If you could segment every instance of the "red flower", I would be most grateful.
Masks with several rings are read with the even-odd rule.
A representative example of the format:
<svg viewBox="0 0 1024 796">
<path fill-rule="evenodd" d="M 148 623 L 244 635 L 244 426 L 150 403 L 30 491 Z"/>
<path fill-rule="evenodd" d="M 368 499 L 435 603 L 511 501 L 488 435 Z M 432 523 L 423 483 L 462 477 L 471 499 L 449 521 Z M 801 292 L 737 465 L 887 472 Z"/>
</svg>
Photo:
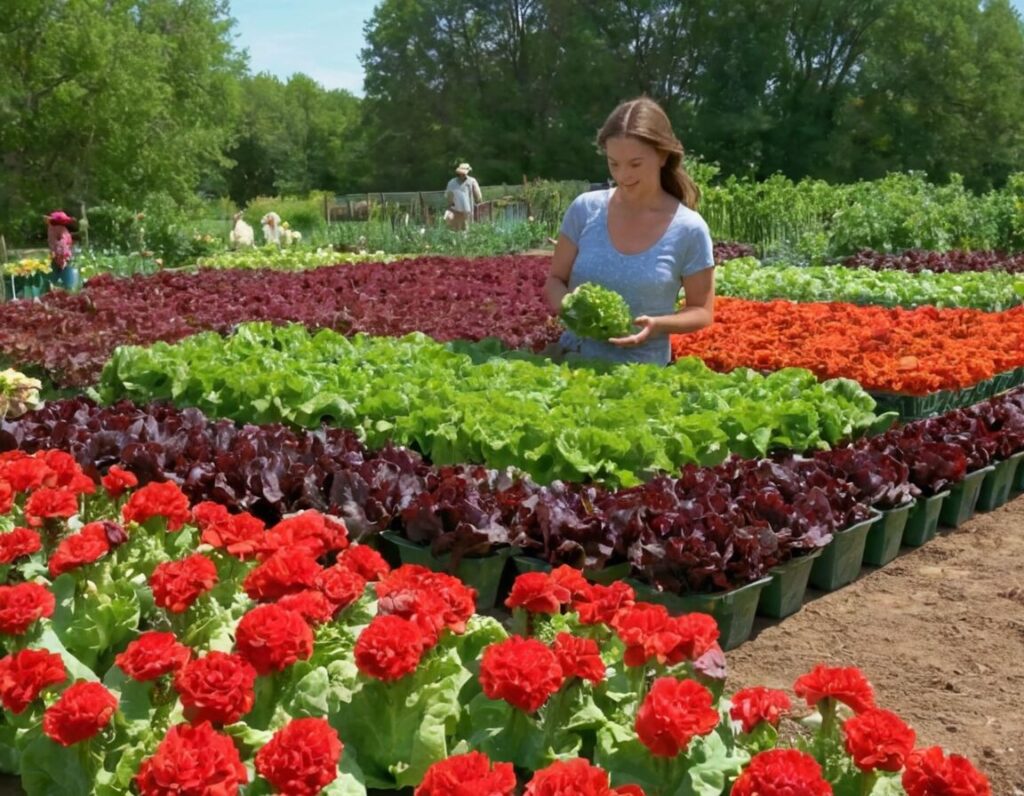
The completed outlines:
<svg viewBox="0 0 1024 796">
<path fill-rule="evenodd" d="M 75 492 L 61 488 L 50 488 L 44 487 L 32 493 L 25 505 L 25 514 L 29 524 L 34 527 L 41 526 L 46 519 L 66 519 L 78 514 L 78 497 Z"/>
<path fill-rule="evenodd" d="M 548 573 L 538 572 L 528 572 L 519 575 L 515 580 L 505 604 L 509 609 L 520 607 L 531 613 L 557 614 L 561 612 L 562 606 L 571 603 L 572 594 L 568 588 L 555 581 Z"/>
<path fill-rule="evenodd" d="M 134 474 L 116 465 L 109 467 L 108 474 L 102 477 L 101 482 L 108 495 L 113 499 L 117 499 L 128 489 L 132 489 L 138 485 L 138 479 Z"/>
<path fill-rule="evenodd" d="M 732 787 L 731 796 L 833 796 L 832 788 L 822 776 L 821 767 L 809 754 L 794 749 L 777 749 L 756 754 L 748 766 L 740 775 Z"/>
<path fill-rule="evenodd" d="M 561 687 L 564 677 L 556 654 L 540 641 L 513 636 L 504 641 L 490 645 L 483 653 L 479 676 L 485 695 L 491 699 L 503 699 L 513 706 L 527 713 L 534 713 Z"/>
<path fill-rule="evenodd" d="M 846 749 L 859 769 L 866 771 L 878 771 L 897 772 L 902 770 L 907 759 L 913 750 L 917 734 L 893 712 L 873 707 L 849 719 L 843 725 Z"/>
<path fill-rule="evenodd" d="M 210 724 L 205 722 L 195 726 L 183 724 L 172 727 L 158 747 L 154 755 L 143 762 L 135 781 L 142 796 L 237 796 L 239 786 L 247 782 L 247 773 L 232 739 L 215 731 Z"/>
<path fill-rule="evenodd" d="M 18 715 L 49 686 L 64 682 L 67 676 L 61 656 L 44 650 L 25 649 L 0 659 L 0 699 L 4 708 Z"/>
<path fill-rule="evenodd" d="M 326 516 L 317 511 L 309 510 L 283 520 L 265 534 L 264 549 L 267 554 L 286 548 L 306 550 L 311 557 L 317 558 L 328 552 L 343 549 L 348 546 L 347 529 L 341 520 Z"/>
<path fill-rule="evenodd" d="M 428 768 L 421 783 L 414 792 L 414 796 L 512 796 L 516 786 L 516 778 L 512 763 L 492 763 L 485 754 L 476 751 L 458 755 L 439 761 Z"/>
<path fill-rule="evenodd" d="M 342 552 L 338 558 L 338 564 L 361 576 L 366 581 L 378 581 L 387 576 L 391 569 L 389 565 L 379 553 L 368 545 L 353 545 Z"/>
<path fill-rule="evenodd" d="M 211 650 L 205 657 L 191 661 L 178 671 L 174 679 L 174 687 L 178 691 L 187 718 L 193 723 L 208 721 L 219 724 L 230 724 L 237 721 L 252 709 L 255 697 L 254 688 L 257 673 L 250 663 L 240 656 Z"/>
<path fill-rule="evenodd" d="M 193 509 L 193 515 L 201 532 L 201 541 L 217 549 L 223 549 L 229 554 L 243 560 L 258 555 L 263 549 L 266 535 L 264 522 L 249 513 L 230 514 L 223 505 L 206 501 L 196 505 Z"/>
<path fill-rule="evenodd" d="M 579 677 L 590 681 L 595 684 L 602 682 L 605 678 L 605 665 L 601 658 L 599 649 L 596 641 L 579 637 L 564 632 L 557 635 L 554 644 L 554 651 L 557 657 L 564 678 Z"/>
<path fill-rule="evenodd" d="M 988 779 L 965 758 L 954 754 L 946 757 L 939 746 L 913 752 L 906 763 L 906 768 L 902 777 L 902 784 L 908 796 L 991 796 L 992 792 Z"/>
<path fill-rule="evenodd" d="M 203 555 L 197 553 L 180 560 L 161 563 L 154 570 L 149 579 L 149 584 L 153 594 L 155 604 L 173 613 L 184 613 L 198 597 L 211 590 L 218 580 L 216 567 L 212 561 Z"/>
<path fill-rule="evenodd" d="M 616 633 L 626 646 L 624 661 L 629 666 L 643 666 L 651 657 L 657 657 L 661 663 L 665 663 L 667 653 L 675 649 L 682 639 L 674 630 L 667 610 L 663 605 L 640 602 L 621 611 L 613 617 L 611 624 Z"/>
<path fill-rule="evenodd" d="M 9 564 L 22 557 L 27 556 L 41 549 L 41 540 L 37 532 L 28 528 L 17 527 L 9 532 L 0 534 L 0 564 Z"/>
<path fill-rule="evenodd" d="M 256 771 L 279 792 L 291 796 L 314 796 L 337 778 L 337 766 L 342 754 L 343 746 L 336 732 L 327 721 L 321 718 L 302 718 L 294 720 L 276 732 L 269 742 L 256 753 Z"/>
<path fill-rule="evenodd" d="M 275 604 L 256 606 L 243 616 L 236 629 L 236 651 L 244 658 L 261 674 L 282 671 L 297 661 L 307 659 L 312 655 L 314 643 L 312 631 L 302 615 Z"/>
<path fill-rule="evenodd" d="M 52 470 L 42 460 L 22 454 L 18 456 L 13 456 L 0 460 L 0 480 L 7 482 L 13 493 L 28 493 L 46 485 L 51 487 L 56 486 L 56 477 Z"/>
<path fill-rule="evenodd" d="M 704 613 L 689 613 L 669 619 L 668 628 L 677 638 L 658 651 L 659 661 L 663 656 L 669 665 L 674 665 L 684 661 L 695 661 L 709 651 L 716 642 L 719 636 L 718 624 L 711 615 Z M 666 638 L 663 633 L 656 638 Z"/>
<path fill-rule="evenodd" d="M 304 548 L 282 548 L 247 574 L 242 586 L 251 599 L 264 602 L 274 601 L 288 594 L 314 588 L 318 577 L 322 570 L 321 566 Z"/>
<path fill-rule="evenodd" d="M 664 677 L 655 681 L 638 712 L 636 722 L 636 731 L 640 740 L 654 755 L 662 757 L 674 757 L 686 749 L 692 739 L 712 732 L 719 723 L 719 715 L 713 706 L 713 697 L 707 689 L 693 680 L 677 680 L 671 677 Z"/>
<path fill-rule="evenodd" d="M 118 699 L 98 681 L 80 681 L 75 683 L 62 693 L 58 701 L 47 709 L 43 718 L 43 730 L 48 737 L 64 746 L 71 746 L 94 736 L 107 726 L 117 709 Z"/>
<path fill-rule="evenodd" d="M 591 765 L 586 759 L 576 758 L 571 760 L 555 762 L 546 768 L 536 772 L 526 788 L 523 796 L 644 796 L 644 792 L 639 786 L 631 785 L 615 789 L 610 788 L 608 773 L 599 767 Z"/>
<path fill-rule="evenodd" d="M 309 625 L 319 625 L 330 621 L 338 608 L 321 592 L 314 590 L 307 590 L 302 592 L 287 595 L 281 598 L 276 604 L 280 607 L 298 613 Z"/>
<path fill-rule="evenodd" d="M 428 647 L 428 641 L 417 624 L 398 616 L 379 615 L 362 631 L 355 645 L 355 661 L 358 668 L 363 674 L 388 682 L 399 679 L 413 672 L 418 666 L 424 652 Z"/>
<path fill-rule="evenodd" d="M 766 722 L 776 728 L 781 717 L 788 714 L 791 707 L 790 699 L 785 692 L 760 686 L 742 689 L 732 697 L 730 715 L 733 720 L 741 721 L 743 733 L 752 733 L 760 722 Z"/>
<path fill-rule="evenodd" d="M 812 671 L 799 677 L 794 684 L 795 693 L 806 700 L 808 706 L 814 708 L 824 699 L 831 698 L 848 705 L 856 714 L 875 706 L 872 686 L 857 667 L 841 667 L 831 668 L 819 663 Z"/>
<path fill-rule="evenodd" d="M 447 628 L 458 634 L 464 632 L 467 620 L 475 613 L 476 591 L 464 585 L 458 578 L 414 565 L 404 565 L 395 570 L 376 585 L 378 600 L 378 611 L 382 614 L 392 614 L 417 622 L 432 646 L 443 629 Z"/>
<path fill-rule="evenodd" d="M 124 522 L 135 522 L 141 524 L 154 517 L 165 518 L 167 530 L 172 532 L 180 530 L 183 525 L 191 519 L 188 499 L 177 484 L 170 482 L 155 482 L 146 485 L 132 494 L 121 511 Z"/>
<path fill-rule="evenodd" d="M 190 648 L 178 642 L 174 633 L 151 631 L 143 633 L 126 646 L 124 651 L 116 656 L 115 664 L 130 677 L 139 681 L 149 681 L 172 672 L 176 672 L 188 663 L 191 657 Z"/>
<path fill-rule="evenodd" d="M 77 533 L 64 538 L 51 556 L 48 565 L 49 573 L 53 578 L 84 565 L 93 563 L 107 554 L 111 548 L 106 531 L 102 522 L 94 522 L 86 525 Z"/>
<path fill-rule="evenodd" d="M 585 625 L 610 624 L 615 615 L 621 610 L 631 608 L 635 603 L 635 593 L 632 587 L 623 581 L 617 581 L 607 586 L 596 584 L 589 584 L 587 590 L 573 601 L 573 608 L 578 614 L 580 622 Z"/>
<path fill-rule="evenodd" d="M 14 586 L 0 585 L 0 633 L 11 635 L 22 635 L 36 621 L 53 615 L 55 608 L 55 597 L 46 587 L 34 582 L 25 582 Z"/>
<path fill-rule="evenodd" d="M 0 515 L 4 515 L 10 512 L 13 507 L 14 497 L 14 489 L 8 481 L 0 476 Z"/>
<path fill-rule="evenodd" d="M 95 490 L 95 484 L 91 478 L 85 474 L 73 456 L 64 451 L 51 449 L 36 454 L 37 458 L 41 459 L 52 472 L 52 476 L 47 479 L 48 485 L 67 489 L 77 494 L 93 494 Z"/>
<path fill-rule="evenodd" d="M 365 591 L 366 581 L 361 575 L 349 569 L 340 563 L 324 570 L 316 577 L 315 586 L 332 605 L 335 611 L 344 609 L 359 599 Z"/>
</svg>

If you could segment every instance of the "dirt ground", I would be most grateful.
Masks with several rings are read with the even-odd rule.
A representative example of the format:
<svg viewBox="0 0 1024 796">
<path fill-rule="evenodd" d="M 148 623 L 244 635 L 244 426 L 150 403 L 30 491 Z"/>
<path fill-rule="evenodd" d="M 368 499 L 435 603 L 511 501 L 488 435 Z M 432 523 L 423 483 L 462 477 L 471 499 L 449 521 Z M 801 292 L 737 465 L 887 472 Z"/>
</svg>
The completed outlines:
<svg viewBox="0 0 1024 796">
<path fill-rule="evenodd" d="M 906 549 L 896 561 L 880 569 L 866 568 L 856 582 L 836 592 L 819 595 L 795 615 L 777 624 L 758 623 L 755 638 L 728 654 L 731 686 L 762 684 L 789 690 L 797 677 L 818 662 L 861 667 L 875 687 L 878 705 L 897 712 L 918 732 L 918 746 L 937 745 L 968 757 L 989 776 L 995 796 L 1024 796 L 1024 496 L 1001 508 L 978 516 L 956 530 L 947 530 L 919 549 Z"/>
<path fill-rule="evenodd" d="M 789 690 L 797 677 L 818 662 L 861 667 L 875 687 L 878 704 L 902 715 L 918 732 L 919 746 L 936 745 L 969 757 L 991 778 L 994 796 L 1024 796 L 1024 496 L 1004 507 L 978 516 L 956 530 L 945 530 L 920 549 L 906 549 L 897 560 L 880 569 L 865 568 L 857 582 L 830 594 L 818 594 L 795 615 L 777 623 L 758 620 L 753 640 L 728 653 L 731 688 L 760 684 Z M 23 794 L 15 779 L 0 776 L 0 796 Z"/>
</svg>

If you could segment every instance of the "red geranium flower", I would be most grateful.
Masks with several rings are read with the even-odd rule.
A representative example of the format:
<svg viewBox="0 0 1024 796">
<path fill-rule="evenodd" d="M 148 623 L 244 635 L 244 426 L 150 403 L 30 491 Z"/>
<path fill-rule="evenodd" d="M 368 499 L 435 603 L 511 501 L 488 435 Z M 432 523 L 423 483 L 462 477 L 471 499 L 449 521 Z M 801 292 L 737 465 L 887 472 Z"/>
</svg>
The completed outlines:
<svg viewBox="0 0 1024 796">
<path fill-rule="evenodd" d="M 63 488 L 52 488 L 44 487 L 32 493 L 25 505 L 25 515 L 29 525 L 36 527 L 41 526 L 46 519 L 65 519 L 75 516 L 78 512 L 78 497 L 76 493 Z"/>
<path fill-rule="evenodd" d="M 785 692 L 760 686 L 740 690 L 732 697 L 730 715 L 733 720 L 741 721 L 743 733 L 752 733 L 761 722 L 766 722 L 776 728 L 781 717 L 788 714 L 791 707 L 790 699 Z"/>
<path fill-rule="evenodd" d="M 335 611 L 344 609 L 359 599 L 365 591 L 366 581 L 362 576 L 339 563 L 322 571 L 316 578 L 315 586 L 332 605 Z"/>
<path fill-rule="evenodd" d="M 52 472 L 52 481 L 48 478 L 48 485 L 67 489 L 77 494 L 93 494 L 95 490 L 94 480 L 85 474 L 81 467 L 71 454 L 61 450 L 51 449 L 36 454 L 37 458 L 41 459 Z"/>
<path fill-rule="evenodd" d="M 556 582 L 547 572 L 528 572 L 519 575 L 515 580 L 505 604 L 509 609 L 520 607 L 531 613 L 559 614 L 563 606 L 571 602 L 572 594 L 569 588 Z"/>
<path fill-rule="evenodd" d="M 307 659 L 312 655 L 314 643 L 312 631 L 302 615 L 275 604 L 256 606 L 243 616 L 236 629 L 236 651 L 244 658 L 261 674 L 282 671 L 297 661 Z"/>
<path fill-rule="evenodd" d="M 247 773 L 232 739 L 215 731 L 210 724 L 205 722 L 195 726 L 183 724 L 172 727 L 158 747 L 154 755 L 143 762 L 135 781 L 142 796 L 236 796 L 239 786 L 247 782 Z"/>
<path fill-rule="evenodd" d="M 202 542 L 218 549 L 223 549 L 229 554 L 243 560 L 256 556 L 263 550 L 266 535 L 264 522 L 256 517 L 248 513 L 231 514 L 223 505 L 204 500 L 193 508 L 193 515 L 201 532 L 200 537 Z"/>
<path fill-rule="evenodd" d="M 48 687 L 66 681 L 67 675 L 61 656 L 44 650 L 24 649 L 0 659 L 0 699 L 4 708 L 18 715 Z"/>
<path fill-rule="evenodd" d="M 630 785 L 615 789 L 610 788 L 608 773 L 601 768 L 590 764 L 586 759 L 576 758 L 571 760 L 557 761 L 546 768 L 536 772 L 526 788 L 524 796 L 645 796 L 640 786 Z"/>
<path fill-rule="evenodd" d="M 553 648 L 558 660 L 564 678 L 577 677 L 588 680 L 595 684 L 600 683 L 605 679 L 606 667 L 600 655 L 600 651 L 596 641 L 579 637 L 563 632 L 556 636 Z"/>
<path fill-rule="evenodd" d="M 336 732 L 327 721 L 321 718 L 302 718 L 294 720 L 276 732 L 269 742 L 256 753 L 256 771 L 279 792 L 291 796 L 314 796 L 337 778 L 337 766 L 342 754 L 343 746 Z"/>
<path fill-rule="evenodd" d="M 938 746 L 912 752 L 907 762 L 902 778 L 902 784 L 908 796 L 991 796 L 992 792 L 988 779 L 972 765 L 968 759 L 954 754 L 946 756 Z"/>
<path fill-rule="evenodd" d="M 809 707 L 815 708 L 825 698 L 832 698 L 847 705 L 857 714 L 874 706 L 874 695 L 872 687 L 859 669 L 855 667 L 841 667 L 831 668 L 819 663 L 812 671 L 799 677 L 794 684 L 794 690 L 797 695 L 805 699 Z"/>
<path fill-rule="evenodd" d="M 398 616 L 388 615 L 379 615 L 362 631 L 355 645 L 355 661 L 358 668 L 363 674 L 388 682 L 399 679 L 413 672 L 418 666 L 424 652 L 428 647 L 428 641 L 417 624 Z"/>
<path fill-rule="evenodd" d="M 632 587 L 623 581 L 617 581 L 609 585 L 589 584 L 587 590 L 573 600 L 573 608 L 578 614 L 580 622 L 585 625 L 610 624 L 615 615 L 620 611 L 632 607 L 635 603 L 635 593 Z"/>
<path fill-rule="evenodd" d="M 643 666 L 650 658 L 655 658 L 661 663 L 666 663 L 670 654 L 675 655 L 675 651 L 685 640 L 676 629 L 664 605 L 640 602 L 621 611 L 613 617 L 611 624 L 616 633 L 626 646 L 624 661 L 628 666 Z"/>
<path fill-rule="evenodd" d="M 173 532 L 180 530 L 191 518 L 188 499 L 177 484 L 170 482 L 155 482 L 146 485 L 132 494 L 122 510 L 122 517 L 125 522 L 135 522 L 143 524 L 152 517 L 161 517 L 165 519 L 167 530 Z"/>
<path fill-rule="evenodd" d="M 516 778 L 512 763 L 502 762 L 492 764 L 485 754 L 476 751 L 465 754 L 453 756 L 435 763 L 428 768 L 420 785 L 416 788 L 414 796 L 512 796 L 516 786 Z"/>
<path fill-rule="evenodd" d="M 110 498 L 116 500 L 127 490 L 138 486 L 138 478 L 132 473 L 116 465 L 109 467 L 108 474 L 102 477 L 101 482 L 103 486 Z"/>
<path fill-rule="evenodd" d="M 719 630 L 717 622 L 711 615 L 704 613 L 690 613 L 671 618 L 668 624 L 669 631 L 678 638 L 667 644 L 664 649 L 658 650 L 659 661 L 663 655 L 668 665 L 674 665 L 684 661 L 695 661 L 711 649 L 719 637 Z M 665 634 L 659 634 L 658 638 L 665 638 Z"/>
<path fill-rule="evenodd" d="M 328 552 L 343 549 L 348 546 L 347 529 L 340 519 L 328 517 L 315 510 L 307 510 L 281 521 L 266 533 L 263 542 L 265 554 L 268 555 L 282 549 L 304 549 L 312 558 L 318 558 Z"/>
<path fill-rule="evenodd" d="M 64 537 L 50 558 L 48 565 L 50 576 L 55 577 L 84 565 L 93 563 L 107 554 L 111 548 L 106 530 L 102 522 L 94 522 L 86 525 L 77 533 Z"/>
<path fill-rule="evenodd" d="M 476 591 L 464 585 L 458 578 L 414 565 L 404 565 L 393 571 L 383 580 L 377 583 L 378 611 L 382 614 L 396 615 L 416 622 L 428 639 L 430 645 L 435 644 L 441 631 L 447 628 L 458 634 L 464 632 L 467 620 L 475 613 Z"/>
<path fill-rule="evenodd" d="M 485 695 L 491 699 L 503 699 L 513 706 L 527 713 L 534 713 L 561 687 L 564 679 L 559 661 L 555 653 L 540 641 L 513 636 L 504 641 L 493 644 L 486 648 L 483 654 L 479 676 Z"/>
<path fill-rule="evenodd" d="M 98 681 L 80 681 L 75 683 L 62 693 L 58 701 L 46 710 L 43 719 L 43 731 L 48 737 L 64 746 L 71 746 L 94 736 L 107 726 L 117 709 L 118 699 Z"/>
<path fill-rule="evenodd" d="M 249 573 L 243 583 L 243 588 L 251 599 L 263 602 L 274 601 L 287 594 L 299 592 L 315 587 L 317 579 L 322 570 L 321 566 L 304 548 L 282 548 L 269 557 Z"/>
<path fill-rule="evenodd" d="M 55 597 L 46 587 L 34 582 L 25 582 L 14 586 L 0 585 L 0 633 L 11 635 L 20 635 L 26 632 L 31 625 L 40 619 L 52 616 L 55 609 Z"/>
<path fill-rule="evenodd" d="M 56 487 L 56 475 L 45 463 L 42 459 L 22 455 L 4 459 L 0 468 L 0 479 L 8 482 L 14 493 L 28 493 L 45 486 Z"/>
<path fill-rule="evenodd" d="M 337 608 L 321 591 L 311 590 L 285 595 L 275 605 L 297 613 L 308 623 L 314 626 L 329 622 L 333 617 Z"/>
<path fill-rule="evenodd" d="M 753 757 L 749 765 L 740 775 L 732 787 L 731 796 L 833 796 L 831 785 L 822 777 L 821 766 L 808 754 L 794 749 L 777 749 L 759 753 Z"/>
<path fill-rule="evenodd" d="M 183 613 L 193 604 L 198 597 L 211 590 L 218 580 L 216 567 L 213 562 L 202 554 L 197 553 L 180 560 L 161 563 L 154 570 L 149 579 L 149 584 L 153 594 L 155 604 L 173 613 Z"/>
<path fill-rule="evenodd" d="M 148 681 L 179 670 L 188 663 L 191 657 L 190 648 L 178 642 L 174 634 L 169 632 L 150 631 L 143 633 L 127 645 L 124 651 L 116 656 L 115 664 L 131 678 L 140 681 Z"/>
<path fill-rule="evenodd" d="M 902 770 L 907 759 L 913 750 L 917 734 L 893 712 L 873 707 L 849 719 L 843 725 L 846 749 L 859 769 L 866 771 L 878 771 L 897 772 Z"/>
<path fill-rule="evenodd" d="M 22 557 L 27 556 L 41 549 L 41 539 L 37 532 L 28 528 L 17 527 L 9 532 L 0 534 L 0 564 L 9 564 Z"/>
<path fill-rule="evenodd" d="M 693 680 L 677 680 L 671 677 L 664 677 L 655 681 L 638 712 L 636 722 L 636 731 L 640 740 L 655 756 L 674 757 L 686 749 L 692 739 L 712 732 L 719 723 L 719 715 L 713 706 L 713 697 L 706 688 Z"/>
<path fill-rule="evenodd" d="M 367 582 L 378 581 L 387 576 L 391 569 L 389 565 L 379 553 L 368 545 L 362 544 L 350 546 L 338 556 L 338 565 L 342 566 L 361 576 Z"/>
<path fill-rule="evenodd" d="M 4 515 L 10 512 L 13 507 L 14 497 L 14 490 L 10 483 L 3 478 L 0 478 L 0 515 Z"/>
<path fill-rule="evenodd" d="M 230 724 L 237 721 L 252 709 L 255 697 L 254 688 L 257 673 L 250 663 L 240 656 L 216 651 L 211 651 L 201 658 L 191 661 L 179 670 L 174 679 L 174 687 L 178 691 L 187 718 L 194 723 L 208 721 L 219 724 Z"/>
</svg>

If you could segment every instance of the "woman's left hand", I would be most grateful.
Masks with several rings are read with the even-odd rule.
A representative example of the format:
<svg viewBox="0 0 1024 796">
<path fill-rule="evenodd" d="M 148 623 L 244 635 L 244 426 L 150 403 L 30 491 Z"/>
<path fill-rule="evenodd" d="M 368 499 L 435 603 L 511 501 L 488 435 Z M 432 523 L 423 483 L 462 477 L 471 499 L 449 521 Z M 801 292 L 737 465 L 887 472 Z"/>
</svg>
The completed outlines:
<svg viewBox="0 0 1024 796">
<path fill-rule="evenodd" d="M 639 316 L 633 320 L 633 324 L 642 328 L 637 333 L 625 337 L 615 338 L 610 338 L 607 342 L 620 347 L 631 347 L 639 345 L 649 339 L 655 330 L 656 323 L 655 319 L 649 316 Z"/>
</svg>

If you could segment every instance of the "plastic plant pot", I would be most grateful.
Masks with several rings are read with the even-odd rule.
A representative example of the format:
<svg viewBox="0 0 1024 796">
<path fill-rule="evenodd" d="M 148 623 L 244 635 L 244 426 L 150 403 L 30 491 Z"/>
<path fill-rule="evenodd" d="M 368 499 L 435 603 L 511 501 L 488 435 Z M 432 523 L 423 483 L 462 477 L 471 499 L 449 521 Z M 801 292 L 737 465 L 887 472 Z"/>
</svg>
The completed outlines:
<svg viewBox="0 0 1024 796">
<path fill-rule="evenodd" d="M 949 496 L 943 504 L 939 517 L 939 522 L 944 526 L 954 528 L 958 527 L 974 515 L 984 478 L 996 468 L 992 465 L 966 474 L 962 480 L 951 488 Z"/>
<path fill-rule="evenodd" d="M 950 492 L 947 490 L 930 497 L 921 497 L 917 499 L 908 516 L 903 538 L 902 544 L 906 546 L 918 547 L 933 538 L 937 532 L 940 512 L 944 503 Z"/>
<path fill-rule="evenodd" d="M 996 463 L 994 472 L 989 473 L 983 480 L 976 507 L 980 511 L 990 511 L 1003 505 L 1008 501 L 1021 461 L 1024 456 L 1024 450 Z"/>
<path fill-rule="evenodd" d="M 772 580 L 761 593 L 757 611 L 761 615 L 773 618 L 783 618 L 794 614 L 802 607 L 807 589 L 811 571 L 815 561 L 822 553 L 824 548 L 819 548 L 808 553 L 793 558 L 771 569 L 769 573 Z"/>
<path fill-rule="evenodd" d="M 881 518 L 869 529 L 864 555 L 863 563 L 872 566 L 883 566 L 897 557 L 901 546 L 909 514 L 915 503 L 911 500 L 902 506 L 891 509 L 881 510 Z"/>
<path fill-rule="evenodd" d="M 876 511 L 873 516 L 848 528 L 835 533 L 831 542 L 824 547 L 822 554 L 815 562 L 811 571 L 810 584 L 816 588 L 825 591 L 833 591 L 855 580 L 861 569 L 869 530 L 881 517 Z"/>
</svg>

